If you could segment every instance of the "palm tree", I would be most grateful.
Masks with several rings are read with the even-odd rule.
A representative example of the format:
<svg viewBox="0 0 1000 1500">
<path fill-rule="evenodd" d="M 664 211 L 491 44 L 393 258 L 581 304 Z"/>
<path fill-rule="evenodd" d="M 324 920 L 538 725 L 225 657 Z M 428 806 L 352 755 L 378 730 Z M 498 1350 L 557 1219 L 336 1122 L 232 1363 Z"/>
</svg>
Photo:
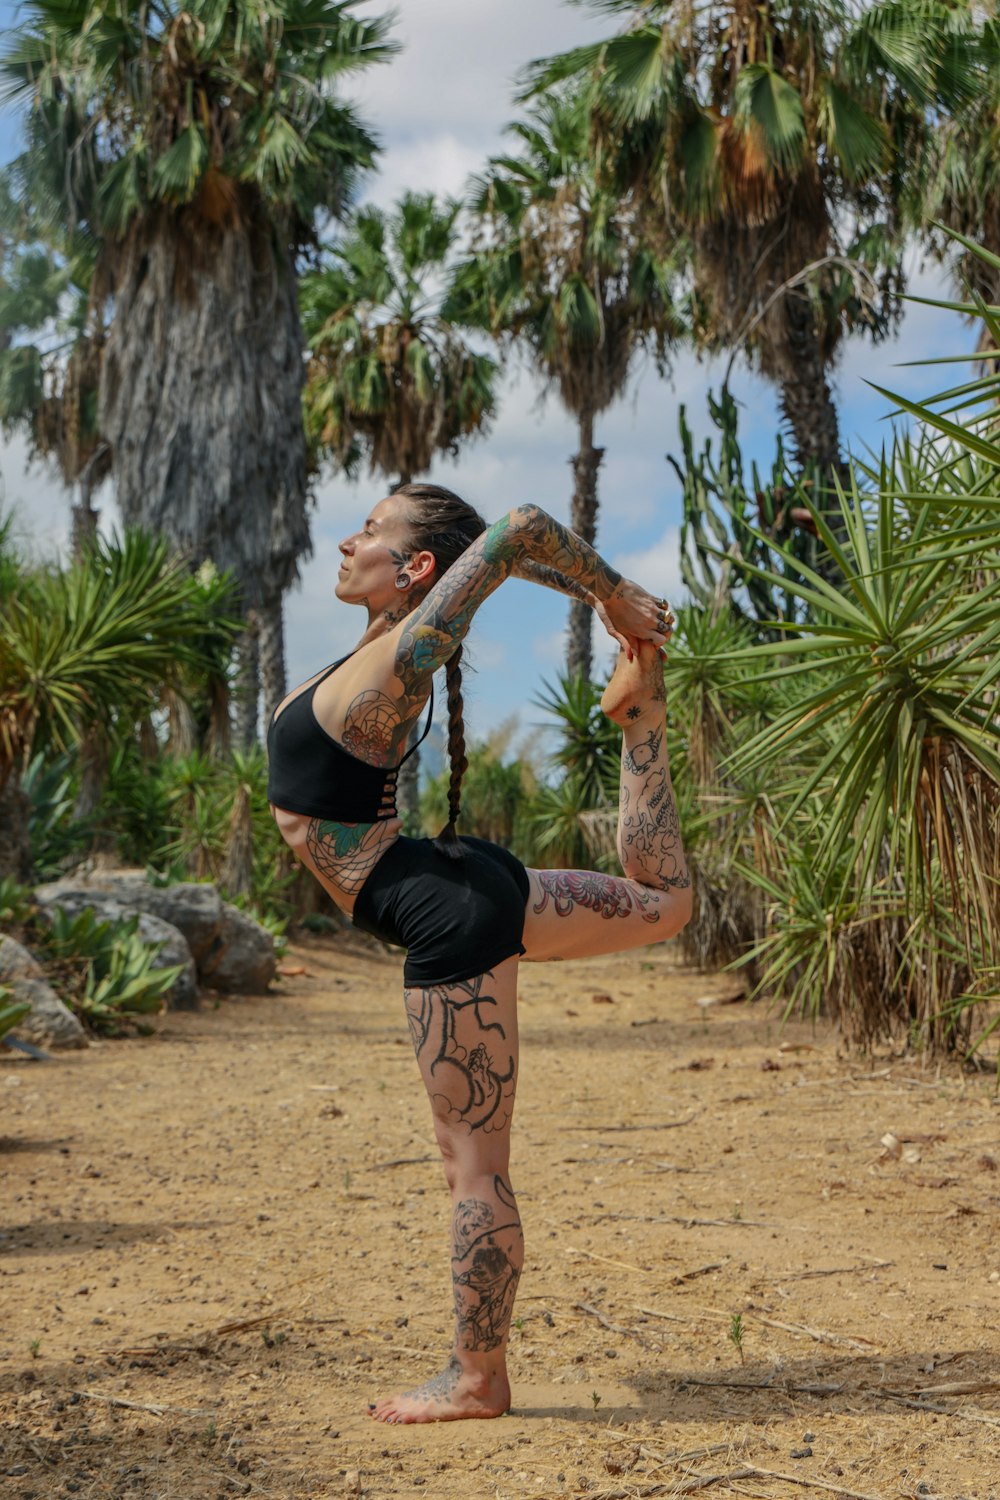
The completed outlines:
<svg viewBox="0 0 1000 1500">
<path fill-rule="evenodd" d="M 963 299 L 968 292 L 989 306 L 1000 305 L 1000 268 L 969 246 L 959 251 L 953 236 L 959 234 L 995 256 L 1000 255 L 1000 22 L 994 17 L 983 28 L 983 49 L 989 61 L 981 91 L 954 114 L 938 120 L 933 149 L 933 163 L 924 192 L 914 205 L 914 225 L 941 258 L 949 258 Z M 989 327 L 981 321 L 977 353 L 986 356 L 996 353 Z M 943 237 L 936 230 L 940 224 L 952 234 Z M 995 357 L 991 365 L 996 374 Z"/>
<path fill-rule="evenodd" d="M 801 465 L 815 464 L 820 476 L 843 472 L 837 416 L 828 377 L 840 340 L 855 329 L 880 338 L 897 318 L 904 198 L 926 159 L 929 114 L 974 96 L 981 82 L 971 5 L 940 0 L 890 0 L 863 8 L 822 0 L 738 0 L 693 7 L 661 0 L 583 0 L 592 7 L 620 18 L 624 29 L 608 40 L 533 64 L 526 74 L 525 97 L 581 74 L 593 80 L 592 131 L 613 180 L 656 203 L 666 243 L 687 243 L 699 341 L 706 347 L 745 352 L 781 390 L 781 406 Z"/>
<path fill-rule="evenodd" d="M 456 454 L 460 443 L 485 431 L 494 413 L 497 364 L 487 355 L 474 351 L 445 314 L 442 298 L 456 248 L 457 202 L 436 203 L 433 195 L 406 193 L 391 214 L 372 207 L 359 211 L 321 269 L 302 279 L 302 315 L 311 353 L 305 397 L 306 426 L 315 462 L 331 461 L 349 471 L 365 458 L 371 472 L 401 485 L 428 471 L 436 453 Z M 417 817 L 419 755 L 409 756 L 400 783 L 400 807 L 412 826 Z"/>
<path fill-rule="evenodd" d="M 651 251 L 643 240 L 637 200 L 621 200 L 600 181 L 588 142 L 588 100 L 582 93 L 545 95 L 510 131 L 522 143 L 520 154 L 493 158 L 485 175 L 474 182 L 470 205 L 479 222 L 480 244 L 477 255 L 460 270 L 451 307 L 501 340 L 519 346 L 578 422 L 578 450 L 572 461 L 574 483 L 570 527 L 590 544 L 595 543 L 598 507 L 597 477 L 604 450 L 594 446 L 594 420 L 625 391 L 637 351 L 651 340 L 662 363 L 680 324 L 671 302 L 672 261 Z M 576 599 L 571 603 L 567 666 L 570 675 L 591 673 L 591 609 Z"/>
<path fill-rule="evenodd" d="M 239 581 L 243 609 L 273 616 L 309 545 L 306 452 L 301 418 L 302 344 L 296 297 L 296 255 L 314 243 L 322 217 L 342 211 L 361 169 L 372 164 L 376 143 L 334 89 L 345 74 L 390 56 L 386 21 L 355 17 L 349 0 L 254 0 L 120 5 L 117 0 L 32 0 L 0 63 L 5 100 L 28 104 L 26 149 L 8 171 L 15 200 L 36 205 L 55 242 L 69 230 L 94 244 L 96 265 L 91 304 L 95 327 L 110 309 L 110 324 L 101 355 L 98 426 L 109 447 L 117 497 L 125 521 L 162 533 L 198 560 L 207 557 Z"/>
<path fill-rule="evenodd" d="M 371 206 L 358 212 L 320 270 L 302 279 L 302 316 L 311 354 L 305 398 L 307 430 L 318 462 L 329 459 L 345 470 L 366 458 L 371 473 L 401 485 L 426 472 L 438 452 L 456 453 L 460 441 L 484 432 L 494 413 L 497 366 L 491 358 L 472 349 L 442 309 L 447 272 L 455 259 L 457 202 L 436 203 L 433 195 L 406 193 L 390 214 Z"/>
<path fill-rule="evenodd" d="M 97 397 L 100 363 L 101 331 L 90 328 L 89 305 L 94 266 L 93 246 L 66 234 L 56 253 L 33 205 L 14 202 L 8 180 L 0 175 L 0 424 L 6 437 L 19 430 L 27 437 L 30 457 L 53 462 L 65 487 L 80 486 L 80 501 L 73 509 L 74 550 L 79 552 L 94 532 L 99 514 L 92 507 L 92 492 L 108 474 L 110 453 L 97 428 Z"/>
</svg>

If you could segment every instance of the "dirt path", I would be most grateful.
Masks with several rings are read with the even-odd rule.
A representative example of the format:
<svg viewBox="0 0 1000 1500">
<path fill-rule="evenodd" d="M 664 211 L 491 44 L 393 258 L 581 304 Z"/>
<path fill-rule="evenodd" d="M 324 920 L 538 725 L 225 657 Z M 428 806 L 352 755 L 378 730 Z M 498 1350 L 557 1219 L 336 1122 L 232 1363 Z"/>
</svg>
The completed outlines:
<svg viewBox="0 0 1000 1500">
<path fill-rule="evenodd" d="M 1000 1497 L 1000 1114 L 991 1077 L 927 1073 L 911 1060 L 841 1058 L 829 1033 L 779 1027 L 757 1007 L 695 1003 L 733 988 L 730 980 L 676 970 L 668 950 L 522 970 L 522 1071 L 513 1171 L 526 1226 L 527 1258 L 511 1346 L 514 1413 L 498 1422 L 386 1429 L 364 1415 L 372 1394 L 423 1379 L 442 1365 L 449 1331 L 445 1193 L 403 1020 L 396 960 L 316 942 L 289 955 L 309 973 L 283 981 L 283 994 L 166 1018 L 154 1038 L 104 1044 L 41 1067 L 0 1054 L 4 1228 L 0 1238 L 0 1493 L 21 1500 L 77 1495 L 82 1500 L 226 1500 L 232 1495 L 319 1500 L 340 1495 L 452 1497 L 625 1497 L 699 1492 L 709 1496 Z M 731 1338 L 735 1313 L 742 1319 L 742 1350 Z"/>
</svg>

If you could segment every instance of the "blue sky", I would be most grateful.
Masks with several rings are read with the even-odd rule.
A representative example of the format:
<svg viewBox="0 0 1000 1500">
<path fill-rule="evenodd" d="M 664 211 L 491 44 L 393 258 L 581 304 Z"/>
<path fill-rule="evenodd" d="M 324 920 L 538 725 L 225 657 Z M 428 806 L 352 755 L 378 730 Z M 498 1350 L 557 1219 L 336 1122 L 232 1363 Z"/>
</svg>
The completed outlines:
<svg viewBox="0 0 1000 1500">
<path fill-rule="evenodd" d="M 355 88 L 357 103 L 384 145 L 379 174 L 371 179 L 363 198 L 388 207 L 406 187 L 460 195 L 466 179 L 503 145 L 503 125 L 514 116 L 513 79 L 524 62 L 602 35 L 604 27 L 578 8 L 544 0 L 405 0 L 394 33 L 405 49 L 391 64 L 371 71 Z M 680 598 L 678 545 L 681 505 L 678 482 L 664 455 L 678 451 L 678 408 L 683 404 L 697 437 L 708 435 L 707 392 L 720 386 L 725 366 L 686 355 L 677 358 L 670 380 L 661 379 L 651 364 L 638 370 L 626 398 L 599 419 L 594 440 L 607 451 L 600 475 L 601 514 L 598 547 L 615 566 L 654 590 Z M 575 449 L 575 425 L 530 374 L 514 365 L 505 374 L 498 415 L 490 434 L 435 470 L 433 476 L 468 497 L 489 520 L 530 499 L 565 521 L 573 482 L 568 462 Z M 470 643 L 476 673 L 467 675 L 467 723 L 472 737 L 483 736 L 516 713 L 526 733 L 541 717 L 530 701 L 561 666 L 566 608 L 560 595 L 513 580 L 500 589 L 480 612 Z M 902 363 L 968 352 L 976 337 L 957 315 L 909 304 L 898 337 L 875 348 L 860 338 L 848 344 L 834 377 L 844 441 L 861 450 L 886 439 L 888 404 L 865 384 L 866 378 L 906 394 L 923 394 L 959 378 L 954 372 L 898 368 Z M 379 481 L 365 478 L 353 485 L 338 477 L 320 484 L 312 520 L 314 552 L 286 606 L 289 682 L 298 682 L 353 645 L 362 628 L 358 615 L 332 598 L 340 540 L 380 495 Z M 24 443 L 17 440 L 0 447 L 3 506 L 17 506 L 21 532 L 40 553 L 66 548 L 70 497 L 52 476 L 37 468 L 26 473 Z M 739 368 L 730 384 L 740 404 L 744 455 L 769 465 L 778 425 L 777 392 L 768 384 Z M 910 290 L 932 296 L 950 294 L 944 272 L 933 264 L 921 267 L 913 256 Z M 0 161 L 17 151 L 18 120 L 0 116 Z M 596 662 L 610 665 L 611 654 L 595 620 Z M 0 1 L 0 26 L 14 25 L 20 6 Z M 107 486 L 98 499 L 106 522 L 114 521 L 114 504 Z"/>
</svg>

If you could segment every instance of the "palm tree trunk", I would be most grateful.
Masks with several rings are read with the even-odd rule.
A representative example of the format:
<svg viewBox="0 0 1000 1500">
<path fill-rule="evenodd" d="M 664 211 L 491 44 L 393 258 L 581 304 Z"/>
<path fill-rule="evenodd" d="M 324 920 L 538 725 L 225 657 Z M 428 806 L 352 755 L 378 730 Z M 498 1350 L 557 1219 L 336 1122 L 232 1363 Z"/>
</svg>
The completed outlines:
<svg viewBox="0 0 1000 1500">
<path fill-rule="evenodd" d="M 217 759 L 224 758 L 229 754 L 232 734 L 231 713 L 231 703 L 228 679 L 223 675 L 213 674 L 208 683 L 209 701 L 209 717 L 206 738 L 206 749 L 209 756 Z"/>
<path fill-rule="evenodd" d="M 271 593 L 265 597 L 259 613 L 259 671 L 262 691 L 264 723 L 268 723 L 273 711 L 286 695 L 285 657 L 283 623 L 283 599 L 281 593 Z"/>
<path fill-rule="evenodd" d="M 92 725 L 82 732 L 77 749 L 77 753 L 80 770 L 80 783 L 74 810 L 75 820 L 82 821 L 94 815 L 103 800 L 108 758 L 106 740 Z M 100 838 L 94 838 L 94 848 L 101 844 Z"/>
<path fill-rule="evenodd" d="M 96 535 L 100 513 L 92 505 L 92 468 L 95 458 L 103 454 L 106 448 L 102 444 L 97 452 L 85 466 L 79 477 L 80 496 L 78 504 L 72 507 L 72 525 L 71 532 L 73 557 L 79 561 L 92 544 Z"/>
<path fill-rule="evenodd" d="M 284 590 L 297 576 L 297 560 L 309 551 L 308 482 L 301 402 L 304 371 L 294 258 L 277 243 L 273 225 L 251 215 L 198 240 L 180 219 L 159 213 L 139 220 L 108 259 L 114 312 L 102 363 L 99 408 L 100 425 L 111 447 L 115 493 L 125 522 L 166 536 L 197 563 L 207 556 L 237 579 L 243 610 L 259 607 L 268 589 Z"/>
<path fill-rule="evenodd" d="M 238 666 L 235 699 L 235 741 L 240 748 L 249 749 L 256 743 L 258 724 L 258 703 L 260 686 L 259 669 L 259 628 L 256 610 L 247 613 L 245 630 L 239 639 L 237 647 Z"/>
<path fill-rule="evenodd" d="M 20 883 L 28 884 L 32 880 L 33 866 L 29 826 L 31 806 L 28 796 L 23 790 L 17 775 L 12 772 L 4 780 L 0 780 L 0 878 L 9 877 Z"/>
<path fill-rule="evenodd" d="M 191 754 L 197 746 L 197 731 L 193 714 L 189 702 L 175 689 L 170 687 L 164 695 L 167 708 L 168 735 L 167 748 L 171 756 L 182 757 Z"/>
<path fill-rule="evenodd" d="M 604 451 L 593 446 L 593 409 L 587 409 L 579 413 L 579 452 L 570 462 L 574 473 L 574 489 L 570 518 L 570 528 L 593 547 L 596 540 L 598 504 L 597 477 Z M 567 671 L 570 676 L 580 674 L 589 679 L 592 673 L 592 637 L 591 632 L 592 610 L 586 603 L 575 600 L 570 605 L 569 633 L 567 655 Z"/>
<path fill-rule="evenodd" d="M 800 470 L 813 472 L 817 489 L 813 501 L 824 513 L 836 536 L 843 537 L 845 530 L 834 488 L 835 480 L 846 484 L 849 470 L 841 455 L 838 414 L 827 378 L 827 369 L 809 300 L 803 293 L 791 292 L 785 299 L 788 341 L 795 367 L 793 377 L 782 381 L 780 403 L 783 416 L 792 434 L 796 459 Z"/>
</svg>

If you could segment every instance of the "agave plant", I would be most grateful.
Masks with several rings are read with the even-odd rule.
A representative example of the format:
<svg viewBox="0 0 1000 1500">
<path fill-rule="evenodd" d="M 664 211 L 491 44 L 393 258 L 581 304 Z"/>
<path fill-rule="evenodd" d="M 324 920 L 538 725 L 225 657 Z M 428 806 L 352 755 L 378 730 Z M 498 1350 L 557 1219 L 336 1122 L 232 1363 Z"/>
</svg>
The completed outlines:
<svg viewBox="0 0 1000 1500">
<path fill-rule="evenodd" d="M 0 1041 L 10 1031 L 20 1024 L 31 1011 L 31 1003 L 11 1001 L 10 997 L 11 991 L 4 986 L 0 986 Z"/>
</svg>

